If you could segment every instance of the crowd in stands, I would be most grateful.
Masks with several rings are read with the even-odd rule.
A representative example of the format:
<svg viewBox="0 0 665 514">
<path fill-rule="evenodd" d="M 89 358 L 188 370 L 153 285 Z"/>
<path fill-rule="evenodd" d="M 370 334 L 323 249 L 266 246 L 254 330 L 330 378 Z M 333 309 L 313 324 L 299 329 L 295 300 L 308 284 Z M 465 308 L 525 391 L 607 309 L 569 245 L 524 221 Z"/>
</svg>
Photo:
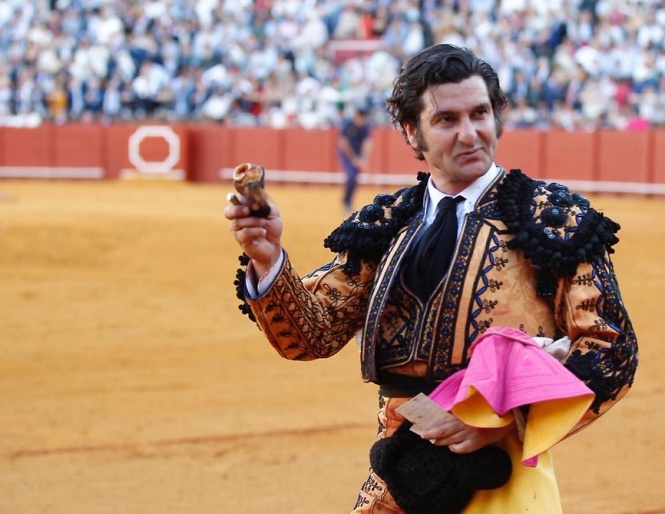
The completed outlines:
<svg viewBox="0 0 665 514">
<path fill-rule="evenodd" d="M 5 0 L 0 1 L 0 125 L 80 121 L 111 123 L 129 120 L 200 121 L 240 125 L 331 127 L 360 105 L 370 110 L 375 124 L 389 124 L 384 106 L 394 78 L 404 61 L 426 46 L 436 43 L 450 43 L 470 48 L 497 69 L 511 105 L 505 116 L 507 129 L 525 127 L 593 130 L 600 127 L 635 130 L 665 124 L 665 3 L 661 0 L 109 0 Z"/>
</svg>

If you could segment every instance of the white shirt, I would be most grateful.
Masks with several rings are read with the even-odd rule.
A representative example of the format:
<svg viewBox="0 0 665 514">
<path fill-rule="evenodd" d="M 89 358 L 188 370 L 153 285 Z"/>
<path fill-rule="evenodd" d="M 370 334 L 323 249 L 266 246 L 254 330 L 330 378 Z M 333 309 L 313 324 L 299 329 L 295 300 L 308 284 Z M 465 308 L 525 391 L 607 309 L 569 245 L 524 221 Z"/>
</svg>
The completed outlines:
<svg viewBox="0 0 665 514">
<path fill-rule="evenodd" d="M 485 174 L 476 180 L 469 186 L 455 196 L 462 196 L 466 199 L 457 205 L 458 231 L 458 237 L 461 230 L 463 220 L 465 215 L 473 211 L 476 203 L 484 192 L 499 174 L 499 169 L 493 162 L 491 166 Z M 426 195 L 424 203 L 425 214 L 422 221 L 427 225 L 432 223 L 436 215 L 437 206 L 442 199 L 447 196 L 452 196 L 441 192 L 434 186 L 431 176 L 428 182 Z"/>
</svg>

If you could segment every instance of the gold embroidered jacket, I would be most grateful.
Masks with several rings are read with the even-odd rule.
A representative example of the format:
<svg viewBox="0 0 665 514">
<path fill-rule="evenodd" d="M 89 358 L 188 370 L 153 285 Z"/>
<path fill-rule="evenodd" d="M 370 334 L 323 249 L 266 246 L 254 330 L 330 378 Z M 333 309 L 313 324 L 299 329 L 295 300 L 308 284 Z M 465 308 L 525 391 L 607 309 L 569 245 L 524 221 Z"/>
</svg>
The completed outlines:
<svg viewBox="0 0 665 514">
<path fill-rule="evenodd" d="M 606 411 L 626 393 L 633 381 L 637 363 L 637 344 L 632 326 L 624 306 L 610 258 L 619 225 L 592 208 L 586 198 L 560 185 L 533 180 L 517 170 L 503 172 L 481 196 L 474 211 L 465 216 L 449 272 L 424 304 L 402 283 L 400 269 L 415 234 L 422 226 L 422 204 L 427 175 L 419 173 L 419 185 L 388 195 L 380 195 L 336 229 L 324 243 L 337 254 L 332 261 L 302 278 L 294 271 L 287 256 L 280 272 L 268 291 L 255 300 L 246 299 L 242 291 L 243 270 L 239 270 L 239 297 L 245 302 L 244 311 L 256 321 L 274 348 L 286 359 L 305 360 L 331 357 L 357 335 L 361 342 L 361 363 L 363 380 L 380 383 L 380 373 L 390 370 L 440 381 L 467 364 L 469 346 L 489 326 L 515 327 L 530 335 L 556 339 L 567 335 L 573 343 L 563 363 L 597 394 L 588 414 L 581 420 L 578 429 Z"/>
</svg>

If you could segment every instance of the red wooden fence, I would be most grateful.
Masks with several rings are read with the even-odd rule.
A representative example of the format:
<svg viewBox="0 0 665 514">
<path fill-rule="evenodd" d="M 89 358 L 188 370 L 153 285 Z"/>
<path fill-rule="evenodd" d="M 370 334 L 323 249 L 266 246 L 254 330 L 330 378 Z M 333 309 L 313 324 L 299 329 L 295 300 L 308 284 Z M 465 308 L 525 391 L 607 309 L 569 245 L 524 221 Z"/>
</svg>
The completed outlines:
<svg viewBox="0 0 665 514">
<path fill-rule="evenodd" d="M 302 182 L 337 183 L 342 181 L 336 154 L 336 130 L 308 130 L 297 128 L 274 130 L 263 127 L 232 127 L 210 124 L 188 124 L 166 125 L 134 124 L 111 125 L 85 124 L 46 125 L 35 128 L 0 127 L 0 177 L 42 178 L 116 179 L 128 177 L 165 177 L 201 182 L 216 182 L 228 180 L 234 167 L 243 162 L 260 163 L 266 167 L 269 180 L 276 182 Z M 563 182 L 581 191 L 606 191 L 665 195 L 665 130 L 625 132 L 616 131 L 578 132 L 517 130 L 505 132 L 499 143 L 497 162 L 507 168 L 520 168 L 533 177 Z M 360 177 L 363 182 L 381 184 L 409 184 L 422 167 L 397 131 L 391 127 L 376 127 L 373 132 L 374 148 L 371 159 L 371 171 Z"/>
</svg>

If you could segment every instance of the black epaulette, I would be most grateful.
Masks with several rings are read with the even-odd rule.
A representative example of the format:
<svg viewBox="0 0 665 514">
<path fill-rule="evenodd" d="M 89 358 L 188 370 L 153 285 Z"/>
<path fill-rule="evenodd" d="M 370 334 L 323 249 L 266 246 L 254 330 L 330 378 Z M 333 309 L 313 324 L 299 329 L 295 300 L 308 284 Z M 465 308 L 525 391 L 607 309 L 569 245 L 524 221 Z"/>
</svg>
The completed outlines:
<svg viewBox="0 0 665 514">
<path fill-rule="evenodd" d="M 504 179 L 497 189 L 497 205 L 508 230 L 515 237 L 507 243 L 509 248 L 522 250 L 539 270 L 537 290 L 540 296 L 551 296 L 555 293 L 556 279 L 574 275 L 579 264 L 585 262 L 592 262 L 614 252 L 613 246 L 620 240 L 615 235 L 620 228 L 618 224 L 591 207 L 588 199 L 578 193 L 571 193 L 566 186 L 556 183 L 548 183 L 530 178 L 517 169 L 513 169 Z"/>
<path fill-rule="evenodd" d="M 422 206 L 429 174 L 420 171 L 417 176 L 418 184 L 414 186 L 403 188 L 392 194 L 380 194 L 376 196 L 371 204 L 366 205 L 348 218 L 324 240 L 324 246 L 337 253 L 346 253 L 346 262 L 343 269 L 347 274 L 356 274 L 361 270 L 361 260 L 378 262 L 388 249 L 392 240 L 403 227 L 409 222 Z"/>
</svg>

